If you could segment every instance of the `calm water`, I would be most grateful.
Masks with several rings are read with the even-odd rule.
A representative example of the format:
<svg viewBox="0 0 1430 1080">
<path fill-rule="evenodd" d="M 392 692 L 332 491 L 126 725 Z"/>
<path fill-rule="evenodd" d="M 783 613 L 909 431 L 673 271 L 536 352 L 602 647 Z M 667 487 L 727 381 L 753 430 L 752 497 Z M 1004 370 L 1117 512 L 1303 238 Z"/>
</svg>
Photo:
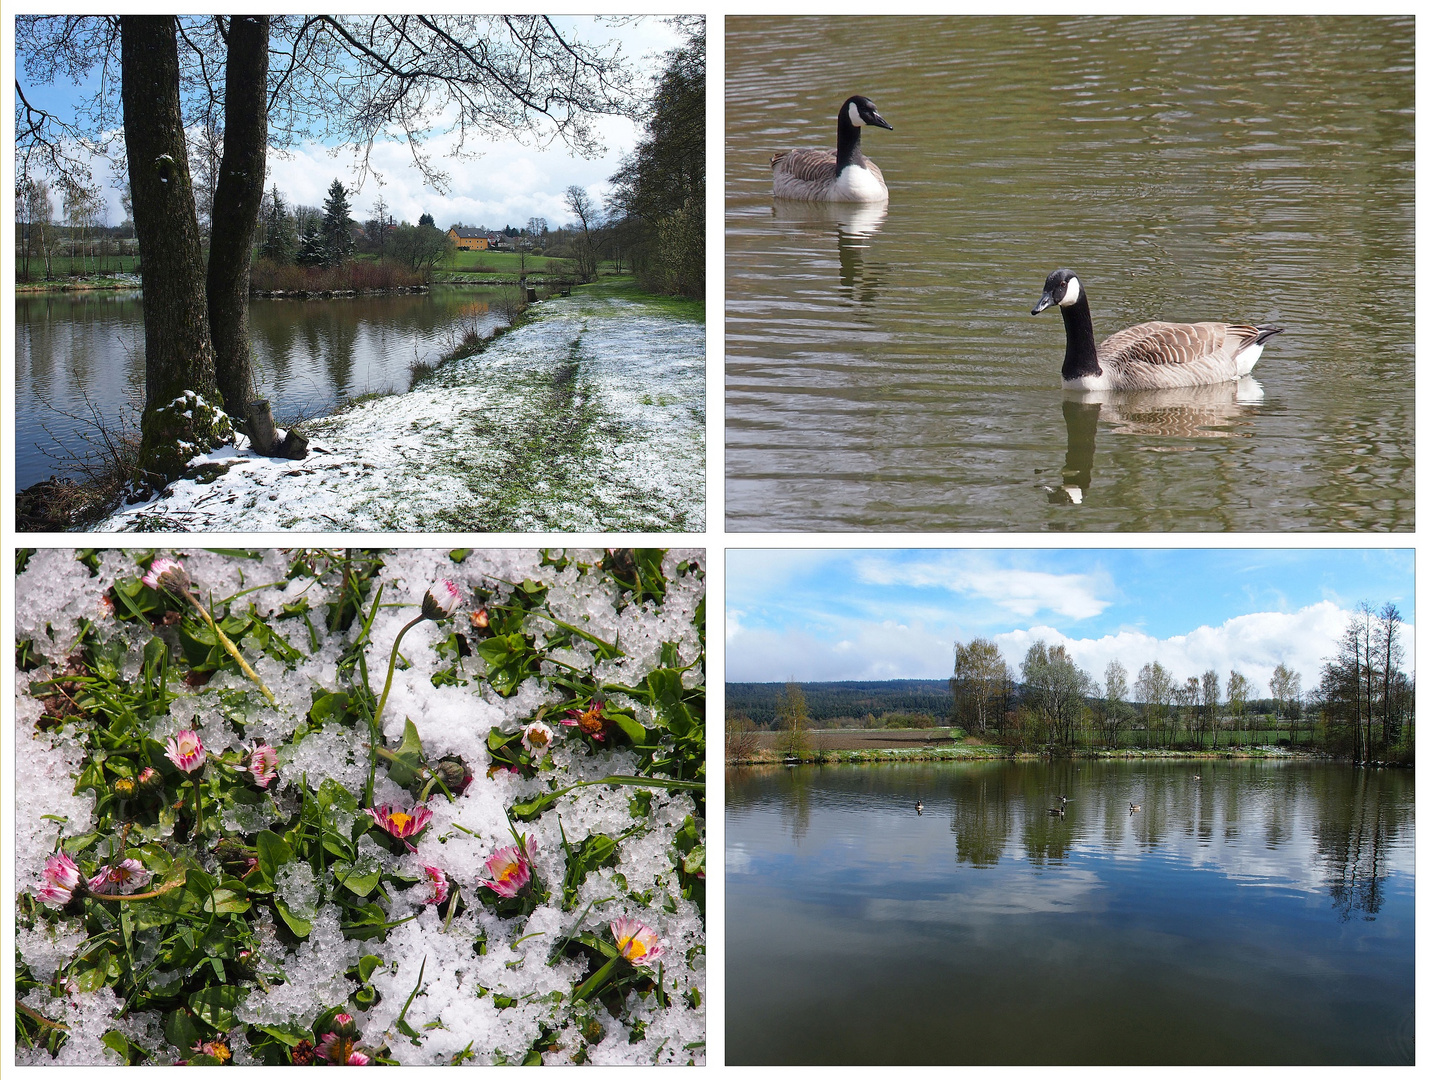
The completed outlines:
<svg viewBox="0 0 1430 1080">
<path fill-rule="evenodd" d="M 1412 19 L 727 18 L 727 519 L 736 530 L 1194 530 L 1413 529 L 1414 469 L 1413 23 Z M 1284 326 L 1249 380 L 1204 392 L 1066 402 L 1058 380 L 1065 339 L 1058 314 L 1029 315 L 1050 270 L 1073 267 L 1086 285 L 1098 338 L 1147 319 L 1240 321 Z M 769 154 L 793 146 L 833 146 L 835 109 L 852 92 L 870 95 L 895 130 L 870 130 L 863 143 L 891 187 L 887 212 L 771 203 Z"/>
<path fill-rule="evenodd" d="M 475 324 L 485 333 L 505 321 L 496 308 L 497 295 L 486 291 L 441 289 L 429 295 L 398 295 L 318 301 L 253 300 L 249 313 L 258 393 L 271 399 L 276 417 L 288 419 L 322 413 L 358 394 L 406 389 L 413 360 L 432 361 L 450 348 L 454 328 Z M 72 417 L 91 418 L 89 402 L 108 426 L 117 427 L 126 417 L 136 426 L 144 391 L 142 300 L 138 293 L 80 293 L 48 296 L 19 296 L 16 303 L 17 483 L 19 489 L 63 471 L 56 463 L 57 445 L 83 448 L 79 435 L 87 428 Z"/>
<path fill-rule="evenodd" d="M 1365 771 L 1342 766 L 1202 762 L 1169 764 L 1061 763 L 812 767 L 727 771 L 727 1057 L 730 1064 L 1251 1064 L 1413 1063 L 1414 1053 L 1414 778 L 1405 770 Z M 1070 798 L 1062 818 L 1047 813 L 1059 794 Z"/>
</svg>

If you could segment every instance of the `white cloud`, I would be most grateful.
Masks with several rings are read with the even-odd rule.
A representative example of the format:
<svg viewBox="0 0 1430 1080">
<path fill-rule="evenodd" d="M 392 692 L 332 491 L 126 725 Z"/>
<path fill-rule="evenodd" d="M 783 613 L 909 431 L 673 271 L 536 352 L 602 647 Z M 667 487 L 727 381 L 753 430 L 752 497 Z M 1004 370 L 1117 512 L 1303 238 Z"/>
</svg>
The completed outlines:
<svg viewBox="0 0 1430 1080">
<path fill-rule="evenodd" d="M 1096 617 L 1110 605 L 1111 584 L 1102 574 L 1074 573 L 1060 574 L 998 566 L 977 552 L 949 552 L 911 562 L 894 560 L 879 554 L 860 559 L 857 565 L 860 581 L 876 585 L 901 585 L 919 588 L 937 588 L 986 601 L 1020 617 L 1031 618 L 1044 611 L 1074 619 Z"/>
<path fill-rule="evenodd" d="M 1211 669 L 1217 672 L 1224 686 L 1227 675 L 1233 668 L 1251 680 L 1254 696 L 1268 695 L 1270 676 L 1279 662 L 1300 673 L 1305 690 L 1317 683 L 1323 662 L 1331 656 L 1353 613 L 1328 600 L 1291 612 L 1261 612 L 1235 617 L 1218 626 L 1202 626 L 1186 634 L 1159 639 L 1133 629 L 1095 639 L 1074 639 L 1051 627 L 1039 626 L 997 635 L 995 639 L 1007 660 L 1016 667 L 1034 640 L 1064 644 L 1079 665 L 1100 681 L 1109 661 L 1116 659 L 1128 670 L 1130 683 L 1144 664 L 1159 660 L 1179 681 Z M 1414 626 L 1404 627 L 1407 666 L 1413 667 Z"/>
<path fill-rule="evenodd" d="M 1186 634 L 1160 639 L 1131 628 L 1097 638 L 1073 638 L 1050 626 L 1038 625 L 993 636 L 1015 673 L 1029 646 L 1036 640 L 1065 645 L 1078 664 L 1100 681 L 1109 661 L 1117 658 L 1128 671 L 1131 682 L 1143 664 L 1158 660 L 1180 680 L 1209 669 L 1217 671 L 1224 687 L 1227 674 L 1234 668 L 1251 680 L 1255 696 L 1267 695 L 1270 675 L 1280 662 L 1301 674 L 1304 689 L 1317 683 L 1323 661 L 1331 655 L 1352 614 L 1329 600 L 1292 612 L 1264 612 L 1238 616 L 1218 626 L 1202 626 Z M 946 679 L 953 673 L 956 641 L 968 638 L 946 627 L 909 619 L 842 623 L 835 638 L 818 637 L 806 630 L 775 630 L 744 628 L 735 612 L 736 633 L 727 634 L 726 665 L 730 681 L 826 681 L 911 678 Z M 1414 626 L 1403 627 L 1407 666 L 1413 668 Z"/>
</svg>

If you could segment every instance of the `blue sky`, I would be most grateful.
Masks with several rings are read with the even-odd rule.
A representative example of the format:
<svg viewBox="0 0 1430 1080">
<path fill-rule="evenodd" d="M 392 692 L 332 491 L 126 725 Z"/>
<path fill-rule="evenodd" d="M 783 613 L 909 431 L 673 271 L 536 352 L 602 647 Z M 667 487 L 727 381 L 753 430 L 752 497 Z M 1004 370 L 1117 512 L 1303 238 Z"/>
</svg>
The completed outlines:
<svg viewBox="0 0 1430 1080">
<path fill-rule="evenodd" d="M 544 217 L 552 228 L 575 219 L 564 205 L 564 192 L 570 185 L 582 186 L 603 205 L 611 190 L 608 180 L 645 132 L 642 126 L 624 118 L 604 117 L 595 122 L 607 153 L 591 160 L 574 157 L 559 140 L 544 149 L 507 140 L 490 142 L 478 159 L 457 161 L 443 156 L 443 146 L 457 140 L 442 135 L 428 141 L 436 167 L 451 176 L 450 192 L 441 194 L 423 184 L 405 142 L 387 142 L 376 145 L 371 161 L 382 174 L 381 194 L 395 218 L 415 223 L 423 212 L 431 213 L 441 229 L 457 222 L 499 228 L 507 225 L 524 226 L 531 217 Z M 333 155 L 321 144 L 307 144 L 269 155 L 269 187 L 276 183 L 289 205 L 321 206 L 333 179 L 340 179 L 352 192 L 358 174 L 352 153 Z M 556 20 L 565 29 L 574 27 L 585 40 L 597 42 L 619 39 L 636 69 L 656 74 L 663 65 L 662 53 L 680 44 L 680 37 L 662 18 L 650 17 L 630 26 L 599 23 L 586 16 Z M 31 103 L 64 116 L 98 84 L 93 74 L 80 89 L 65 81 L 48 86 L 32 84 L 17 62 L 17 74 Z M 120 198 L 125 177 L 115 176 L 107 162 L 96 162 L 94 178 L 105 185 L 109 224 L 118 224 L 124 217 Z M 367 220 L 380 189 L 371 175 L 350 198 L 356 221 Z M 63 214 L 56 196 L 56 214 Z"/>
<path fill-rule="evenodd" d="M 1407 657 L 1413 657 L 1414 559 L 1412 550 L 1242 549 L 824 550 L 731 550 L 727 557 L 726 671 L 730 681 L 823 680 L 869 678 L 947 678 L 953 671 L 954 644 L 979 636 L 992 637 L 1015 668 L 1034 639 L 1065 643 L 1081 665 L 1100 680 L 1109 660 L 1118 659 L 1134 676 L 1143 663 L 1157 659 L 1182 678 L 1212 668 L 1224 676 L 1235 666 L 1264 693 L 1272 668 L 1285 661 L 1310 687 L 1359 601 L 1396 603 L 1407 625 Z"/>
</svg>

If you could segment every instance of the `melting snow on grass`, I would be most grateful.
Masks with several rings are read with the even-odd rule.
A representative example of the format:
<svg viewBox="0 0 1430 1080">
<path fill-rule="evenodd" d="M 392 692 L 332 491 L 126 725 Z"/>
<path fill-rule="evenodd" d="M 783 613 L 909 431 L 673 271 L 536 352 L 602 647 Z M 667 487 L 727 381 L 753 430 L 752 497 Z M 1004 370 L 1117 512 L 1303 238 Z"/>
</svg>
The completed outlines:
<svg viewBox="0 0 1430 1080">
<path fill-rule="evenodd" d="M 99 531 L 206 530 L 231 531 L 701 531 L 705 525 L 705 328 L 703 323 L 669 317 L 654 307 L 615 297 L 575 297 L 545 302 L 536 317 L 473 357 L 446 365 L 407 394 L 375 399 L 304 427 L 310 439 L 309 456 L 300 462 L 252 455 L 244 439 L 194 463 L 228 463 L 228 472 L 214 482 L 180 481 L 152 502 L 123 508 L 98 527 Z"/>
<path fill-rule="evenodd" d="M 16 595 L 17 693 L 16 828 L 18 1063 L 27 1064 L 703 1063 L 705 1030 L 703 556 L 698 551 L 170 552 L 151 570 L 155 552 L 46 550 L 21 554 Z"/>
</svg>

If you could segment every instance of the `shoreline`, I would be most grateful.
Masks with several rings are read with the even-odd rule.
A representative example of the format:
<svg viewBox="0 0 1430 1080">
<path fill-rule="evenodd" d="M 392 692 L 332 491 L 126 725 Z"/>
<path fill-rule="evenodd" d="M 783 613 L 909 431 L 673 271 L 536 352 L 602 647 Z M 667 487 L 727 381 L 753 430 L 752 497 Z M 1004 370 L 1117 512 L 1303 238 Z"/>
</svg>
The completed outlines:
<svg viewBox="0 0 1430 1080">
<path fill-rule="evenodd" d="M 1200 750 L 1153 749 L 1082 749 L 1064 752 L 1019 751 L 997 746 L 956 746 L 882 747 L 860 749 L 816 750 L 801 758 L 784 757 L 773 751 L 758 751 L 752 757 L 726 758 L 727 767 L 758 767 L 926 762 L 1093 760 L 1108 761 L 1205 761 L 1209 760 L 1302 761 L 1336 762 L 1324 753 L 1306 748 L 1237 747 Z M 1385 768 L 1414 768 L 1413 762 L 1345 762 L 1346 765 Z"/>
</svg>

